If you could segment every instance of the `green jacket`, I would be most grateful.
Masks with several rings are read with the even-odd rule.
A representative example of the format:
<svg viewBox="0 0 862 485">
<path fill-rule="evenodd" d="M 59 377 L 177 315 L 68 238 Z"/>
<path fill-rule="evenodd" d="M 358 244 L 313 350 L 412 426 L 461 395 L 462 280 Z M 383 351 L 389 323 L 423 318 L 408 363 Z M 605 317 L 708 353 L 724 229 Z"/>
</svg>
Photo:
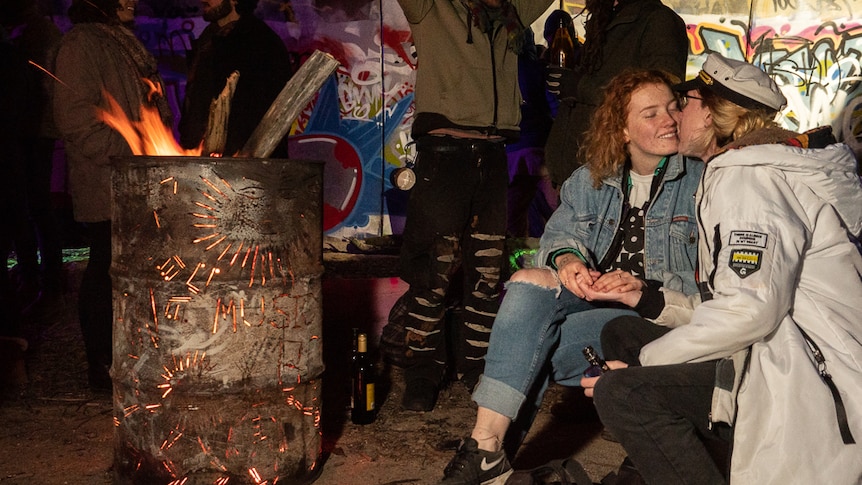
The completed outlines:
<svg viewBox="0 0 862 485">
<path fill-rule="evenodd" d="M 414 138 L 436 128 L 447 127 L 471 128 L 490 133 L 498 133 L 508 136 L 516 135 L 519 129 L 521 97 L 517 77 L 517 55 L 510 49 L 506 26 L 497 23 L 492 31 L 493 42 L 475 25 L 468 29 L 468 10 L 461 0 L 398 0 L 411 28 L 418 61 L 415 89 L 415 102 L 416 114 L 413 127 Z M 522 25 L 526 28 L 548 8 L 553 0 L 511 0 L 519 15 Z M 468 34 L 472 34 L 472 43 L 468 43 Z"/>
</svg>

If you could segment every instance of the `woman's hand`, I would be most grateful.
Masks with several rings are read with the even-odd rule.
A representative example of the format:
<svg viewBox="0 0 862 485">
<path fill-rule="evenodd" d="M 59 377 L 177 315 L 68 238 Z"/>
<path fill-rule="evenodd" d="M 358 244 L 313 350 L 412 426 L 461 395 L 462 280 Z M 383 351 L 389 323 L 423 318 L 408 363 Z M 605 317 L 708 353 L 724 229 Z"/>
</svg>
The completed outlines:
<svg viewBox="0 0 862 485">
<path fill-rule="evenodd" d="M 586 290 L 590 288 L 594 283 L 595 279 L 599 277 L 600 273 L 589 269 L 583 261 L 578 257 L 572 254 L 564 254 L 556 259 L 557 272 L 560 281 L 566 288 L 577 296 L 582 299 L 586 299 Z"/>
<path fill-rule="evenodd" d="M 584 394 L 588 397 L 593 397 L 594 393 L 594 389 L 596 384 L 601 377 L 601 375 L 596 377 L 583 377 L 580 382 L 580 386 L 584 388 Z M 611 370 L 627 368 L 629 366 L 624 362 L 616 360 L 611 361 L 607 361 L 606 363 Z"/>
<path fill-rule="evenodd" d="M 585 296 L 581 297 L 588 301 L 613 301 L 622 303 L 630 307 L 634 308 L 639 302 L 646 284 L 644 281 L 627 272 L 619 270 L 616 270 L 611 272 L 602 274 L 594 280 L 592 285 L 584 289 Z"/>
</svg>

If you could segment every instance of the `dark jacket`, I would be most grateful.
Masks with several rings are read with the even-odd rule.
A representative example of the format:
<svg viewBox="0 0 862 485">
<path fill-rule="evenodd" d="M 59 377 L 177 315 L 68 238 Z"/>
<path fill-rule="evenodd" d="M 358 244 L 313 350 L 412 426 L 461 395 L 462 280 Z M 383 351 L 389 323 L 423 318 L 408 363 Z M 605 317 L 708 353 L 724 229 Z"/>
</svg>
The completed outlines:
<svg viewBox="0 0 862 485">
<path fill-rule="evenodd" d="M 221 93 L 230 74 L 236 70 L 240 75 L 230 106 L 225 154 L 230 157 L 242 148 L 290 77 L 291 71 L 287 49 L 279 36 L 261 20 L 251 15 L 247 15 L 223 28 L 211 23 L 194 43 L 190 69 L 179 127 L 181 143 L 185 148 L 195 148 L 200 145 L 206 130 L 211 101 Z M 278 151 L 273 156 L 286 156 Z"/>
<path fill-rule="evenodd" d="M 601 101 L 603 89 L 615 75 L 628 68 L 663 69 L 677 76 L 681 81 L 685 79 L 686 63 L 689 49 L 685 23 L 674 11 L 657 0 L 630 0 L 620 2 L 620 7 L 607 29 L 606 41 L 602 49 L 602 61 L 600 66 L 584 66 L 583 75 L 578 79 L 575 97 L 563 99 L 546 144 L 546 162 L 553 182 L 560 186 L 580 164 L 577 159 L 577 151 L 584 132 L 588 129 L 592 112 Z"/>
</svg>

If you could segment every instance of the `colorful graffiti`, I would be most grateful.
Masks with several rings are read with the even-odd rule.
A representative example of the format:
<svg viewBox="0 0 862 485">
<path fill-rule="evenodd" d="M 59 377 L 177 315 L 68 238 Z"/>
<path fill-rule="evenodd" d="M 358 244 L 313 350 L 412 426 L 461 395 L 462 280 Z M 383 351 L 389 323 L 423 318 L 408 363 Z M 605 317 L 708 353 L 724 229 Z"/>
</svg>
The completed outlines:
<svg viewBox="0 0 862 485">
<path fill-rule="evenodd" d="M 407 194 L 391 186 L 390 173 L 415 156 L 409 133 L 412 120 L 412 96 L 417 60 L 408 25 L 396 0 L 272 0 L 259 4 L 258 12 L 285 41 L 297 67 L 315 49 L 331 53 L 342 65 L 290 128 L 291 157 L 323 159 L 327 163 L 324 192 L 326 237 L 343 240 L 401 233 L 404 224 Z M 789 129 L 804 130 L 820 125 L 832 125 L 837 137 L 862 156 L 862 22 L 853 19 L 862 9 L 862 0 L 773 0 L 765 3 L 752 0 L 664 0 L 687 22 L 690 45 L 688 76 L 694 76 L 708 53 L 717 51 L 731 58 L 745 59 L 763 68 L 777 81 L 789 102 L 781 121 Z M 185 0 L 191 16 L 178 18 L 140 17 L 136 33 L 160 59 L 174 105 L 178 107 L 183 95 L 185 53 L 206 24 L 194 11 L 197 1 Z M 575 16 L 576 29 L 583 37 L 583 1 L 563 0 L 551 8 L 563 8 Z M 532 27 L 540 34 L 545 19 L 541 17 Z"/>
</svg>

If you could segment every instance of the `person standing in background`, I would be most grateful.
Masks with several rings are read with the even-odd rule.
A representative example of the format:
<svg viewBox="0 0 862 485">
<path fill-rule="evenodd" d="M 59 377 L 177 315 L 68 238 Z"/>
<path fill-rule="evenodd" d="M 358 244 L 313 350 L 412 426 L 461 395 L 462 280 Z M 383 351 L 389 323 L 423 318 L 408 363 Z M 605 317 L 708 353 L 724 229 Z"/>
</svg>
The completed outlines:
<svg viewBox="0 0 862 485">
<path fill-rule="evenodd" d="M 89 365 L 88 378 L 91 389 L 98 391 L 111 390 L 109 370 L 112 360 L 112 290 L 110 274 L 111 258 L 111 156 L 131 156 L 132 152 L 123 136 L 97 118 L 97 107 L 106 107 L 106 93 L 113 97 L 130 120 L 140 120 L 141 107 L 152 106 L 157 109 L 166 127 L 171 126 L 171 113 L 167 102 L 163 96 L 164 84 L 157 70 L 156 61 L 131 31 L 122 24 L 134 17 L 134 2 L 121 4 L 115 0 L 75 0 L 69 8 L 69 17 L 75 26 L 62 38 L 56 60 L 56 75 L 61 81 L 55 89 L 53 103 L 55 120 L 66 149 L 69 167 L 69 182 L 75 220 L 83 224 L 89 246 L 89 258 L 81 283 L 79 295 L 79 316 Z M 152 93 L 151 86 L 159 88 Z"/>
<path fill-rule="evenodd" d="M 523 49 L 524 31 L 550 4 L 550 0 L 399 0 L 410 26 L 419 61 L 415 89 L 415 114 L 411 135 L 417 146 L 416 184 L 410 192 L 401 255 L 401 278 L 411 286 L 390 310 L 389 323 L 384 329 L 381 348 L 390 360 L 405 366 L 406 388 L 401 406 L 406 410 L 427 411 L 433 409 L 447 370 L 452 370 L 471 392 L 483 370 L 488 338 L 499 303 L 501 270 L 505 260 L 508 173 L 505 143 L 518 138 L 521 100 L 518 85 L 518 56 Z M 459 300 L 454 311 L 457 321 L 447 329 L 447 295 Z M 447 345 L 451 345 L 454 363 L 447 358 Z M 452 284 L 459 270 L 464 283 Z"/>
<path fill-rule="evenodd" d="M 545 147 L 545 160 L 553 183 L 557 188 L 584 162 L 580 159 L 579 145 L 588 128 L 591 115 L 601 98 L 601 91 L 613 77 L 626 68 L 659 69 L 670 73 L 684 80 L 689 49 L 685 23 L 674 11 L 657 0 L 586 0 L 585 10 L 589 12 L 585 25 L 585 40 L 580 55 L 580 61 L 574 70 L 564 69 L 551 69 L 549 73 L 549 88 L 560 98 L 560 104 Z"/>
<path fill-rule="evenodd" d="M 206 132 L 211 102 L 222 92 L 229 76 L 236 70 L 240 74 L 230 106 L 224 156 L 233 156 L 243 147 L 292 74 L 288 51 L 280 37 L 263 21 L 254 16 L 257 0 L 201 0 L 204 20 L 210 22 L 199 39 L 193 42 L 187 84 L 178 128 L 181 145 L 188 149 L 199 148 Z M 278 158 L 287 158 L 287 142 L 285 137 L 271 156 Z"/>
<path fill-rule="evenodd" d="M 19 300 L 24 315 L 30 319 L 40 319 L 58 315 L 62 310 L 62 260 L 61 237 L 51 198 L 51 182 L 55 144 L 59 135 L 53 120 L 51 97 L 55 81 L 40 69 L 53 73 L 53 62 L 62 34 L 55 24 L 41 13 L 34 0 L 5 0 L 0 7 L 0 20 L 9 32 L 11 43 L 19 49 L 28 62 L 27 68 L 31 79 L 26 114 L 20 125 L 22 146 L 21 160 L 22 176 L 15 179 L 22 196 L 15 202 L 21 207 L 10 213 L 17 222 L 13 235 L 16 257 L 18 262 Z"/>
</svg>

